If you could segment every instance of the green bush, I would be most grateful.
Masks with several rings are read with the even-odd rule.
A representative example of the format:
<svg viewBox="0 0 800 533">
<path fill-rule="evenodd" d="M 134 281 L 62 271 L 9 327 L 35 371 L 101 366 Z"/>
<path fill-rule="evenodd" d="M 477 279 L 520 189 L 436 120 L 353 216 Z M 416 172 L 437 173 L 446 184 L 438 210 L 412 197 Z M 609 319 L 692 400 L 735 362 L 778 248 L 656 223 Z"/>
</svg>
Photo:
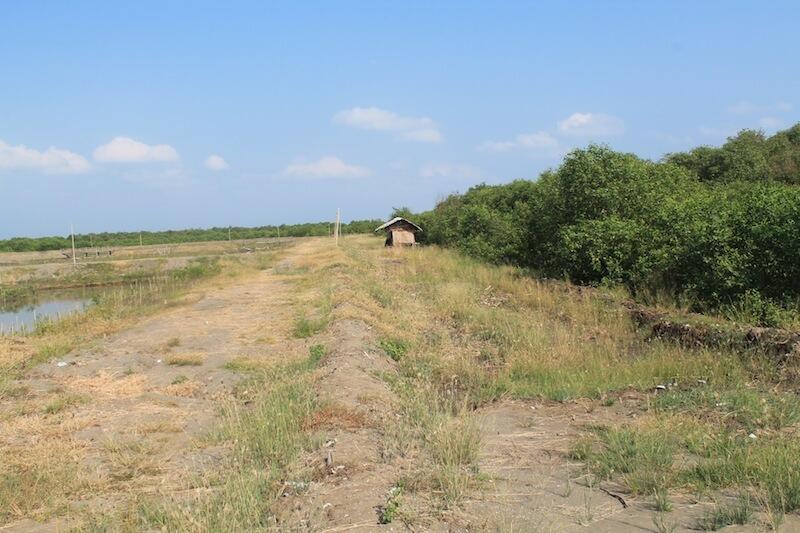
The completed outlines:
<svg viewBox="0 0 800 533">
<path fill-rule="evenodd" d="M 695 311 L 718 310 L 759 325 L 774 326 L 796 322 L 797 303 L 800 299 L 800 247 L 795 243 L 800 228 L 800 124 L 766 139 L 761 133 L 744 131 L 720 148 L 702 147 L 685 154 L 672 154 L 657 163 L 595 145 L 569 153 L 559 168 L 544 173 L 537 181 L 517 180 L 506 185 L 473 187 L 463 194 L 450 195 L 431 211 L 414 216 L 424 229 L 424 241 L 458 248 L 468 255 L 496 263 L 507 263 L 529 268 L 549 277 L 566 278 L 585 284 L 623 284 L 634 294 L 666 294 L 693 303 Z"/>
</svg>

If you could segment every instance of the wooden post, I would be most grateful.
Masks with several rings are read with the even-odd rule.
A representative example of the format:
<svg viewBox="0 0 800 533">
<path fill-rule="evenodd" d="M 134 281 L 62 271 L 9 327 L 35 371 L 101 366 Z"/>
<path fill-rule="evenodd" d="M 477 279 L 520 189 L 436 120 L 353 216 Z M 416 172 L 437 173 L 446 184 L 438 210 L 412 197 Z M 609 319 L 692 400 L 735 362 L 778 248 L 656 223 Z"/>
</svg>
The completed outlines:
<svg viewBox="0 0 800 533">
<path fill-rule="evenodd" d="M 71 222 L 71 233 L 72 251 L 73 265 L 76 266 L 77 264 L 76 251 L 75 247 L 74 232 L 74 226 Z"/>
<path fill-rule="evenodd" d="M 337 214 L 335 228 L 334 233 L 335 239 L 335 243 L 338 247 L 339 236 L 340 220 L 340 210 L 341 209 L 337 208 Z"/>
</svg>

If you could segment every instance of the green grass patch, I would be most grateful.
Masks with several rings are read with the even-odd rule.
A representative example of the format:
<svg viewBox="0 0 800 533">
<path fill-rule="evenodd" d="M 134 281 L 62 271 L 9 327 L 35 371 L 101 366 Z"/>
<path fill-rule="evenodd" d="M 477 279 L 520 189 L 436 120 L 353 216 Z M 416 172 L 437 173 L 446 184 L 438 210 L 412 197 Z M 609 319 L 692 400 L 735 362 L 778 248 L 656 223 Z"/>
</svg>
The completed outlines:
<svg viewBox="0 0 800 533">
<path fill-rule="evenodd" d="M 328 316 L 316 319 L 309 318 L 304 315 L 296 317 L 292 333 L 295 338 L 309 338 L 325 329 L 329 322 Z"/>
<path fill-rule="evenodd" d="M 383 339 L 378 342 L 380 347 L 393 361 L 398 361 L 409 351 L 409 346 L 407 342 L 397 339 Z"/>
<path fill-rule="evenodd" d="M 715 531 L 730 525 L 744 525 L 748 524 L 753 520 L 754 506 L 750 497 L 746 494 L 741 494 L 735 502 L 724 504 L 717 504 L 714 508 L 703 515 L 696 525 L 697 529 L 704 531 Z"/>
<path fill-rule="evenodd" d="M 800 400 L 794 393 L 763 392 L 751 389 L 739 389 L 716 391 L 706 387 L 681 391 L 669 392 L 658 396 L 651 404 L 653 408 L 660 411 L 683 412 L 690 412 L 696 415 L 704 413 L 708 416 L 714 416 L 718 419 L 750 431 L 758 429 L 770 429 L 777 430 L 794 424 L 800 420 Z"/>
<path fill-rule="evenodd" d="M 666 431 L 645 431 L 622 427 L 620 428 L 598 428 L 596 439 L 581 439 L 574 447 L 571 454 L 573 458 L 584 461 L 591 472 L 602 479 L 620 478 L 634 494 L 653 494 L 665 486 L 669 486 L 675 474 L 673 467 L 677 445 L 673 437 Z"/>
<path fill-rule="evenodd" d="M 724 435 L 710 442 L 706 447 L 706 459 L 687 471 L 684 475 L 685 480 L 705 489 L 719 489 L 737 486 L 751 486 L 760 494 L 764 504 L 772 509 L 785 513 L 800 509 L 800 442 L 796 437 L 780 436 L 772 438 L 754 439 L 744 436 Z"/>
</svg>

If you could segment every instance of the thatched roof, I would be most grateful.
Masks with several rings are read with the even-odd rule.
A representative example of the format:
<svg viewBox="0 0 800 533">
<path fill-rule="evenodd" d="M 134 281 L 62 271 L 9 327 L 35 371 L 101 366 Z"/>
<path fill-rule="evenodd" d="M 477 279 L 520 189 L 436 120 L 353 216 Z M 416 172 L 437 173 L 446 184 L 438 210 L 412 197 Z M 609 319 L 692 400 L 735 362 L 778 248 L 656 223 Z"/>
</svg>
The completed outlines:
<svg viewBox="0 0 800 533">
<path fill-rule="evenodd" d="M 392 226 L 401 222 L 404 222 L 412 226 L 417 231 L 422 231 L 422 228 L 421 228 L 412 222 L 404 218 L 400 217 L 396 217 L 391 220 L 383 224 L 374 230 L 376 232 L 383 230 L 388 229 Z"/>
</svg>

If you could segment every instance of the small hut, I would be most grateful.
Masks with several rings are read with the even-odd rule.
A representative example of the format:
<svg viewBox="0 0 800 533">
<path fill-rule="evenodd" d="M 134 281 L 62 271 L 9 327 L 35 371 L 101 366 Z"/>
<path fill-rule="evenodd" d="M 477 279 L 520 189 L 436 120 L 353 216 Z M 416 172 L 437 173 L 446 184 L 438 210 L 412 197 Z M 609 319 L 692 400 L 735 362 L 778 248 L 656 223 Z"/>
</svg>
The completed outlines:
<svg viewBox="0 0 800 533">
<path fill-rule="evenodd" d="M 420 227 L 404 218 L 400 217 L 396 217 L 391 220 L 376 228 L 375 232 L 383 230 L 387 231 L 387 237 L 385 242 L 385 246 L 412 246 L 416 244 L 415 233 L 423 231 Z"/>
</svg>

